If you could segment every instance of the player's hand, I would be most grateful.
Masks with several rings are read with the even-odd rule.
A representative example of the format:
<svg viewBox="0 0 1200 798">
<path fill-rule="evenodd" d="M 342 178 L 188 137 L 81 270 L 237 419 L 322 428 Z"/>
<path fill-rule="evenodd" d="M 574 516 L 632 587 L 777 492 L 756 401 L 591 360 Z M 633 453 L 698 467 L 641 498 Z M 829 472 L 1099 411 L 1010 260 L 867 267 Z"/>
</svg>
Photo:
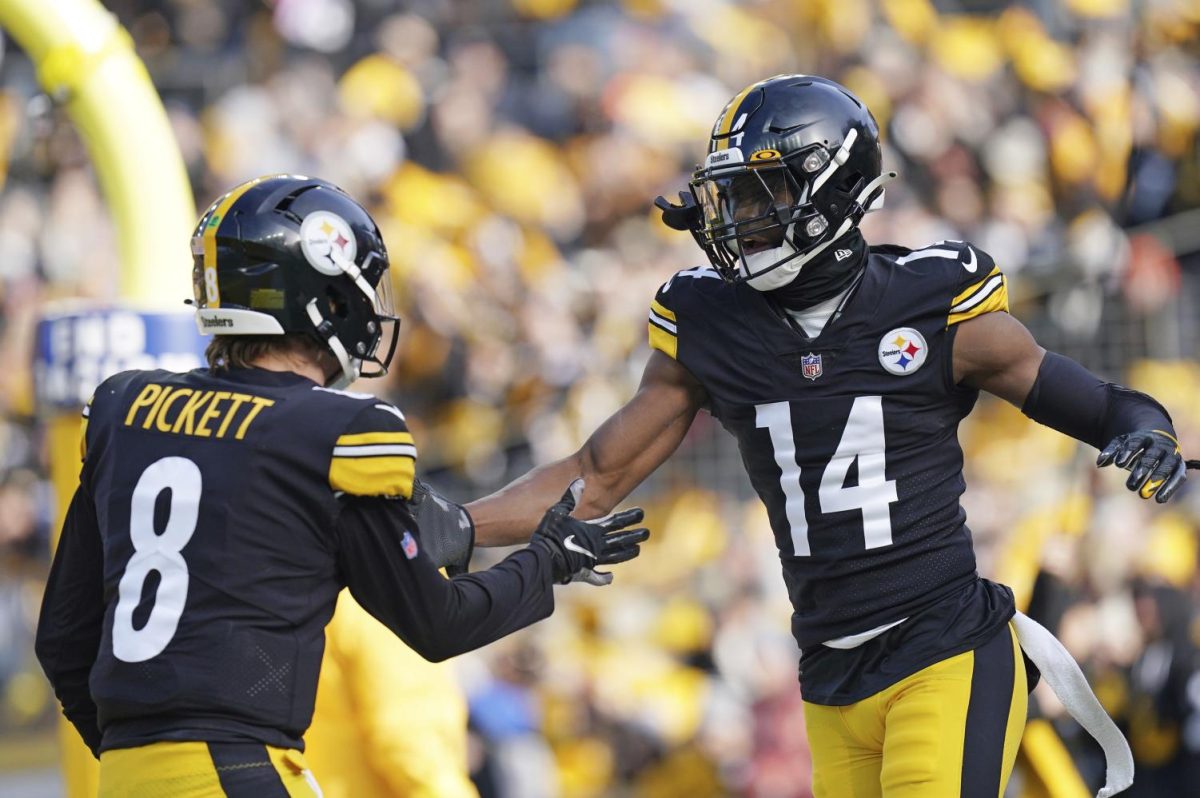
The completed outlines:
<svg viewBox="0 0 1200 798">
<path fill-rule="evenodd" d="M 1117 436 L 1102 451 L 1097 459 L 1097 466 L 1102 467 L 1112 464 L 1130 471 L 1126 486 L 1144 499 L 1154 498 L 1157 503 L 1166 503 L 1186 480 L 1186 464 L 1176 439 L 1171 435 L 1159 430 L 1140 430 Z"/>
<path fill-rule="evenodd" d="M 556 504 L 547 510 L 534 533 L 531 545 L 543 545 L 552 555 L 555 581 L 564 584 L 574 581 L 581 581 L 596 585 L 604 585 L 612 582 L 612 573 L 595 571 L 595 566 L 615 564 L 633 559 L 640 553 L 640 544 L 650 536 L 646 528 L 625 529 L 643 520 L 644 514 L 641 508 L 634 508 L 616 513 L 594 521 L 583 521 L 569 516 L 583 490 L 583 479 L 576 479 Z"/>
</svg>

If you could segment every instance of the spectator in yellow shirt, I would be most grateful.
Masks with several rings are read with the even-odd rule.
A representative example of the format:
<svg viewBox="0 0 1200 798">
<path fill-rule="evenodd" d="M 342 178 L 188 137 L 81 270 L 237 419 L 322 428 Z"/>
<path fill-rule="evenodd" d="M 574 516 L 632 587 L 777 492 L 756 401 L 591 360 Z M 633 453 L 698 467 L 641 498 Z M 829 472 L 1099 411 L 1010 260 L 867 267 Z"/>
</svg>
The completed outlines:
<svg viewBox="0 0 1200 798">
<path fill-rule="evenodd" d="M 467 772 L 467 706 L 448 664 L 427 662 L 361 608 L 344 590 L 327 630 L 327 641 L 318 688 L 313 722 L 306 735 L 306 757 L 320 781 L 325 798 L 479 798 Z"/>
</svg>

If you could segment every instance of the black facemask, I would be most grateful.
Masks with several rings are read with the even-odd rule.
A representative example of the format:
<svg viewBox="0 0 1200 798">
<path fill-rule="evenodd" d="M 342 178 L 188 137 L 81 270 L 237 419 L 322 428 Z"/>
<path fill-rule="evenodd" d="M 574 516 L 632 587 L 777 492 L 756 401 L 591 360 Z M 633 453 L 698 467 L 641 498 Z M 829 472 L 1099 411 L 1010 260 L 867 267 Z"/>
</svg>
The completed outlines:
<svg viewBox="0 0 1200 798">
<path fill-rule="evenodd" d="M 770 291 L 768 295 L 790 310 L 804 310 L 832 298 L 848 288 L 865 268 L 868 247 L 860 232 L 855 228 L 848 234 L 832 244 L 815 259 L 805 264 L 795 279 L 783 287 Z M 836 253 L 850 250 L 852 254 L 839 260 Z"/>
</svg>

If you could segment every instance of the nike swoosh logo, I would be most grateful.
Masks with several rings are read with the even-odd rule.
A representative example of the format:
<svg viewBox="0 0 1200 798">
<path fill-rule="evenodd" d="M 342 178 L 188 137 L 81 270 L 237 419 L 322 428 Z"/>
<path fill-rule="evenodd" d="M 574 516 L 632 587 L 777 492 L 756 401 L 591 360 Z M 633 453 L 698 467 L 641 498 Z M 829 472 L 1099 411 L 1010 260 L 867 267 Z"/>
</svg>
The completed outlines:
<svg viewBox="0 0 1200 798">
<path fill-rule="evenodd" d="M 1148 480 L 1143 486 L 1140 493 L 1143 498 L 1150 498 L 1156 490 L 1165 480 Z"/>
<path fill-rule="evenodd" d="M 975 273 L 977 269 L 978 265 L 975 251 L 971 247 L 967 246 L 968 254 L 968 260 L 963 265 L 966 270 L 971 273 Z"/>
<path fill-rule="evenodd" d="M 592 559 L 596 559 L 596 555 L 592 552 L 585 548 L 576 544 L 574 535 L 569 535 L 563 542 L 564 547 L 571 551 L 584 555 Z"/>
</svg>

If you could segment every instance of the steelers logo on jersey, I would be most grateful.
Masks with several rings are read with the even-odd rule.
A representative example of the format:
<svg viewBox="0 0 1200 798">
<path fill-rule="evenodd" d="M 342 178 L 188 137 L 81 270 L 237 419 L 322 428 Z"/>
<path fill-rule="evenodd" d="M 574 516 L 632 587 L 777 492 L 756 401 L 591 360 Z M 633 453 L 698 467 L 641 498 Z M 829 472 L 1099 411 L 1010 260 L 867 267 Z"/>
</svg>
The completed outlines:
<svg viewBox="0 0 1200 798">
<path fill-rule="evenodd" d="M 902 376 L 913 373 L 925 363 L 928 353 L 928 345 L 921 333 L 914 329 L 905 327 L 891 330 L 882 337 L 878 346 L 878 355 L 879 361 L 885 370 L 894 375 Z"/>
<path fill-rule="evenodd" d="M 344 272 L 339 263 L 354 264 L 357 246 L 354 234 L 347 222 L 336 214 L 326 211 L 315 211 L 304 218 L 300 228 L 301 248 L 306 260 L 317 270 L 323 274 L 333 277 Z"/>
</svg>

